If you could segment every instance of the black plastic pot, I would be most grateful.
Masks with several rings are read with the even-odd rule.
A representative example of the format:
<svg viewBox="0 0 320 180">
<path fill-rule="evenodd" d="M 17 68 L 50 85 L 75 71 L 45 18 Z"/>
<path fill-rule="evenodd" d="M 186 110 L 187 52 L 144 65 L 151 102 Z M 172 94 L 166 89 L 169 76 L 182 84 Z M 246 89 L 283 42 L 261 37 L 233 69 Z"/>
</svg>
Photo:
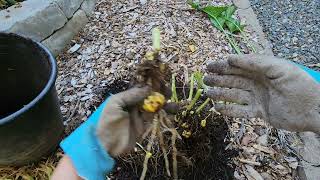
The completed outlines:
<svg viewBox="0 0 320 180">
<path fill-rule="evenodd" d="M 33 162 L 55 150 L 62 136 L 64 127 L 63 128 L 62 118 L 55 86 L 57 71 L 56 61 L 49 51 L 42 45 L 29 39 L 12 34 L 0 33 L 0 166 L 6 166 L 11 165 L 18 166 Z"/>
</svg>

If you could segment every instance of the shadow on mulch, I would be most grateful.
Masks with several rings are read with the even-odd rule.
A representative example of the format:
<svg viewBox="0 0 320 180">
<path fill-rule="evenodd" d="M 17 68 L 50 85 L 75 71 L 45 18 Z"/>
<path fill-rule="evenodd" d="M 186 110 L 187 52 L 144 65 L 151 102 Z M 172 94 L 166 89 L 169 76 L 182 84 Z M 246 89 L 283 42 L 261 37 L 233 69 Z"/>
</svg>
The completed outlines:
<svg viewBox="0 0 320 180">
<path fill-rule="evenodd" d="M 182 137 L 182 140 L 177 140 L 177 148 L 179 152 L 178 161 L 178 171 L 179 179 L 193 180 L 222 179 L 233 179 L 234 166 L 233 166 L 231 158 L 236 156 L 238 152 L 234 150 L 225 150 L 227 143 L 225 139 L 229 130 L 223 116 L 211 115 L 208 117 L 206 127 L 201 127 L 200 121 L 209 115 L 209 111 L 210 107 L 206 107 L 200 115 L 188 115 L 180 120 L 190 125 L 189 129 L 193 132 L 190 138 L 186 138 Z M 114 172 L 110 175 L 111 179 L 117 179 L 121 180 L 128 179 L 139 179 L 143 168 L 144 155 L 138 151 L 116 159 L 117 163 Z M 153 179 L 157 180 L 168 179 L 173 179 L 167 176 L 164 162 L 163 155 L 159 156 L 156 158 L 151 158 L 148 165 L 148 169 L 146 179 Z M 102 94 L 112 93 L 113 94 L 123 91 L 129 87 L 128 81 L 117 80 L 105 88 Z M 179 134 L 182 134 L 183 129 L 177 124 Z M 201 100 L 197 103 L 201 104 L 205 100 Z M 167 157 L 171 160 L 171 154 Z M 170 170 L 172 170 L 171 163 L 170 164 Z M 181 117 L 181 113 L 177 116 Z"/>
</svg>

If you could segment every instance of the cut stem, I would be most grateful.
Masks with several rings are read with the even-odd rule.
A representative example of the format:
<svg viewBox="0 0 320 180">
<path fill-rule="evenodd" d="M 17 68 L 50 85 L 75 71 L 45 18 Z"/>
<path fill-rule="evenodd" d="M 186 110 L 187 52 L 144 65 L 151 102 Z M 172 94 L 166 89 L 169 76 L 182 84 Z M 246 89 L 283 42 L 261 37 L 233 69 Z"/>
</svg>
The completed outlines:
<svg viewBox="0 0 320 180">
<path fill-rule="evenodd" d="M 204 107 L 210 102 L 210 98 L 208 98 L 203 102 L 205 103 L 203 103 L 196 109 L 196 113 L 199 114 Z"/>
<path fill-rule="evenodd" d="M 172 74 L 172 83 L 171 88 L 172 94 L 171 101 L 174 102 L 179 102 L 178 99 L 176 89 L 176 84 L 175 80 L 176 74 L 174 74 L 176 73 Z"/>
<path fill-rule="evenodd" d="M 154 52 L 155 51 L 157 52 L 160 51 L 160 30 L 158 28 L 154 28 L 152 31 L 152 38 Z"/>
<path fill-rule="evenodd" d="M 190 104 L 188 105 L 187 110 L 190 111 L 193 107 L 201 95 L 203 91 L 203 89 L 198 89 L 195 96 L 192 100 Z"/>
<path fill-rule="evenodd" d="M 237 27 L 241 34 L 241 38 L 245 40 L 243 41 L 245 41 L 249 44 L 247 44 L 249 48 L 250 48 L 253 53 L 256 53 L 256 49 L 255 48 L 251 43 L 251 42 L 246 36 L 243 30 L 235 23 L 234 22 L 227 19 L 228 22 L 230 22 Z"/>
<path fill-rule="evenodd" d="M 209 17 L 213 18 L 213 19 L 218 25 L 220 29 L 224 34 L 232 47 L 236 52 L 238 54 L 242 54 L 241 50 L 240 49 L 236 43 L 233 37 L 231 38 L 225 30 L 218 20 L 215 16 L 212 16 L 208 14 Z"/>
<path fill-rule="evenodd" d="M 191 101 L 192 99 L 194 87 L 194 73 L 192 73 L 190 81 L 190 87 L 189 92 L 188 101 Z"/>
</svg>

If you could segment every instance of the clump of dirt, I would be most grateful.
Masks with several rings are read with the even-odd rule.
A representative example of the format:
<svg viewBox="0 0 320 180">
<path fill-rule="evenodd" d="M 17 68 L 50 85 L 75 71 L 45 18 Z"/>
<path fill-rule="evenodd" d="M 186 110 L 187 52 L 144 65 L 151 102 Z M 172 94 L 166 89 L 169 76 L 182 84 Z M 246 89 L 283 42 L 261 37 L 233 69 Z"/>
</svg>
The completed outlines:
<svg viewBox="0 0 320 180">
<path fill-rule="evenodd" d="M 225 138 L 229 130 L 223 116 L 218 116 L 209 111 L 210 107 L 206 106 L 201 112 L 200 114 L 196 114 L 183 116 L 181 111 L 178 113 L 177 118 L 181 120 L 175 124 L 180 135 L 186 128 L 193 133 L 189 138 L 182 137 L 181 139 L 177 139 L 176 146 L 179 152 L 177 157 L 178 163 L 178 175 L 179 179 L 232 179 L 234 170 L 231 158 L 236 156 L 237 152 L 233 150 L 225 150 L 226 146 L 229 142 L 225 142 Z M 143 164 L 145 153 L 142 149 L 137 148 L 129 154 L 116 159 L 117 162 L 115 170 L 108 176 L 112 179 L 139 179 L 143 168 Z M 148 170 L 146 176 L 147 179 L 173 179 L 167 176 L 163 154 L 153 154 L 148 163 Z M 104 90 L 107 92 L 116 93 L 124 90 L 129 87 L 128 81 L 118 80 L 111 84 Z M 207 122 L 205 127 L 201 126 L 201 120 L 205 119 L 207 117 Z M 178 95 L 181 96 L 186 93 L 181 90 L 178 90 Z M 201 104 L 206 100 L 203 98 L 198 101 L 198 104 Z M 169 136 L 170 132 L 163 132 L 164 136 Z M 168 158 L 171 159 L 171 153 L 169 149 Z M 141 143 L 143 146 L 148 143 L 145 141 Z M 189 126 L 180 126 L 184 123 Z M 161 150 L 155 150 L 155 152 L 161 152 Z"/>
</svg>

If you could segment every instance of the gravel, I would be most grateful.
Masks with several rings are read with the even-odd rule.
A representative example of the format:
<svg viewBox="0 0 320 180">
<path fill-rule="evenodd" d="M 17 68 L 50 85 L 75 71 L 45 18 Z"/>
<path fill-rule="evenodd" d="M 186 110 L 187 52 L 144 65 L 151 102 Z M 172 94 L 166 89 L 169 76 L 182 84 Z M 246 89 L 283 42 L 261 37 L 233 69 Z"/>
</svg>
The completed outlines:
<svg viewBox="0 0 320 180">
<path fill-rule="evenodd" d="M 308 65 L 314 64 L 320 62 L 320 26 L 319 28 L 320 20 L 320 0 L 282 0 L 278 1 L 262 0 L 250 0 L 252 6 L 269 40 L 273 46 L 273 51 L 275 55 Z"/>
</svg>

